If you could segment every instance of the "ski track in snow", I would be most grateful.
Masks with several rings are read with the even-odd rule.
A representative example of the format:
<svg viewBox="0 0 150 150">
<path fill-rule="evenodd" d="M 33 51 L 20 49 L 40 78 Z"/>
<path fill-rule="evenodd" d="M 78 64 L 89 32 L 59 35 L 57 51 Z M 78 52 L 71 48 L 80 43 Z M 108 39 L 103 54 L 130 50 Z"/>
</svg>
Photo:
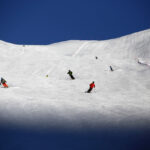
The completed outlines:
<svg viewBox="0 0 150 150">
<path fill-rule="evenodd" d="M 82 49 L 83 51 L 83 47 L 84 49 L 88 44 L 90 42 L 84 42 L 75 52 L 72 56 L 73 57 L 77 56 L 81 51 Z"/>
</svg>

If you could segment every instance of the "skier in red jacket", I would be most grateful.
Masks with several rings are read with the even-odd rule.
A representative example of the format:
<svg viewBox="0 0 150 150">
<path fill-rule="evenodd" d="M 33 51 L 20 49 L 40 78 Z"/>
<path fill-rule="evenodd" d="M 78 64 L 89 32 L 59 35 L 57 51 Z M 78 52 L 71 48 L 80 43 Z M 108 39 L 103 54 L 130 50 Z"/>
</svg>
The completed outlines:
<svg viewBox="0 0 150 150">
<path fill-rule="evenodd" d="M 5 83 L 7 83 L 5 79 L 1 77 L 0 78 L 0 86 L 2 82 L 2 85 L 3 83 L 4 88 L 8 88 L 8 85 Z"/>
<path fill-rule="evenodd" d="M 88 86 L 90 86 L 87 92 L 88 93 L 90 93 L 91 92 L 94 87 L 95 89 L 95 85 L 94 81 Z"/>
</svg>

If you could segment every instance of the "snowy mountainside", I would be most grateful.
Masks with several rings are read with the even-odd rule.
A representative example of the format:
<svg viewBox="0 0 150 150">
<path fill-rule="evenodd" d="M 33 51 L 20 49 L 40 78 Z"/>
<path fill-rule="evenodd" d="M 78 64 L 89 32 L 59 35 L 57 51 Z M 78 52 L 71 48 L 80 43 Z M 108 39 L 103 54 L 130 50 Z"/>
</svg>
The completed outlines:
<svg viewBox="0 0 150 150">
<path fill-rule="evenodd" d="M 136 33 L 115 39 L 103 41 L 68 41 L 47 45 L 17 45 L 0 41 L 0 75 L 6 79 L 10 88 L 0 88 L 0 119 L 3 124 L 16 125 L 52 127 L 61 126 L 77 128 L 90 127 L 92 128 L 102 126 L 144 126 L 149 125 L 150 121 L 150 80 L 149 76 L 150 72 L 150 67 L 148 63 L 150 59 L 150 30 L 146 30 L 141 32 Z M 89 85 L 93 81 L 95 81 L 96 87 L 90 94 L 83 93 L 88 89 Z M 69 69 L 71 69 L 76 79 L 72 81 L 67 74 Z M 109 68 L 110 64 L 114 70 L 112 73 Z M 98 59 L 94 59 L 97 55 Z"/>
</svg>

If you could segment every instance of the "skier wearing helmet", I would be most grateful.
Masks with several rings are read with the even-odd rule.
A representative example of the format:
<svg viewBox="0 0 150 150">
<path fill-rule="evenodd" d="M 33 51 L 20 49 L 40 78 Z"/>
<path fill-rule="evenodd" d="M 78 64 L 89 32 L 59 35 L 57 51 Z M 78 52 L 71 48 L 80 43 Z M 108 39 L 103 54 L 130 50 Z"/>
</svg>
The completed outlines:
<svg viewBox="0 0 150 150">
<path fill-rule="evenodd" d="M 89 88 L 87 92 L 88 93 L 90 93 L 91 92 L 94 87 L 95 89 L 95 85 L 94 80 L 89 86 Z"/>
</svg>

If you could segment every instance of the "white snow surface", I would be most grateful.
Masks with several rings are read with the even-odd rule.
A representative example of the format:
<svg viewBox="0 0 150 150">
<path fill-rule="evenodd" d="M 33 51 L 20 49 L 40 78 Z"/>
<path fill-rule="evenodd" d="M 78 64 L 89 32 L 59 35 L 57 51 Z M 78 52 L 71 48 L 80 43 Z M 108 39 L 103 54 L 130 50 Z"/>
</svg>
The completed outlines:
<svg viewBox="0 0 150 150">
<path fill-rule="evenodd" d="M 0 88 L 0 124 L 13 126 L 12 125 L 43 128 L 58 127 L 79 129 L 88 128 L 113 127 L 144 127 L 150 125 L 150 66 L 145 64 L 150 62 L 150 30 L 144 30 L 146 31 L 139 32 L 129 35 L 120 38 L 102 41 L 78 41 L 74 40 L 70 41 L 66 41 L 49 45 L 17 45 L 1 41 L 0 42 L 0 76 L 7 80 L 9 88 Z M 96 88 L 90 94 L 84 93 L 89 87 L 89 84 L 93 81 L 95 81 Z M 69 69 L 73 71 L 73 75 L 75 76 L 76 80 L 71 80 L 67 73 Z M 112 73 L 109 68 L 110 64 L 114 70 Z M 99 59 L 94 59 L 96 55 Z"/>
</svg>

